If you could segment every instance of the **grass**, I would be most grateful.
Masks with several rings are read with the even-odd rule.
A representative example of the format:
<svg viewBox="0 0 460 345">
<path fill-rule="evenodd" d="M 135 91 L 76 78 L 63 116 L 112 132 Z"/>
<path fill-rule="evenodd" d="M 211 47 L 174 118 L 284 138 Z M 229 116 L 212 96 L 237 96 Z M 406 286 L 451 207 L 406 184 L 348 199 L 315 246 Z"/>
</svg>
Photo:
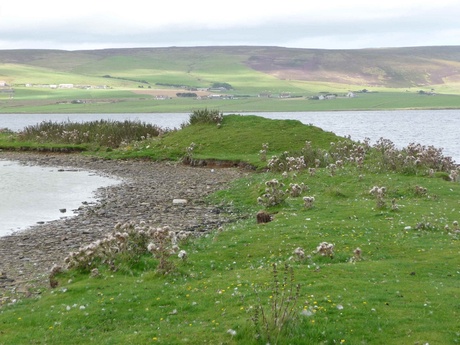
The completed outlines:
<svg viewBox="0 0 460 345">
<path fill-rule="evenodd" d="M 184 48 L 173 47 L 150 49 L 123 49 L 67 52 L 63 51 L 42 51 L 34 50 L 0 51 L 0 77 L 15 89 L 14 99 L 10 99 L 10 93 L 0 93 L 0 113 L 86 113 L 187 112 L 206 107 L 225 112 L 345 110 L 459 108 L 460 104 L 457 69 L 457 47 L 436 47 L 364 50 L 332 50 L 294 49 L 271 47 L 206 47 Z M 234 89 L 224 93 L 236 96 L 234 100 L 215 100 L 175 99 L 163 101 L 155 100 L 153 96 L 135 94 L 140 88 L 161 89 L 176 84 L 174 89 L 210 87 L 213 83 L 229 83 Z M 305 99 L 325 91 L 342 95 L 349 92 L 363 89 L 377 92 L 352 99 L 338 99 L 326 102 L 308 101 Z M 55 90 L 37 86 L 64 83 L 94 87 L 106 85 L 108 89 L 91 89 Z M 270 93 L 275 96 L 283 92 L 291 92 L 292 99 L 258 98 L 260 93 Z M 416 93 L 421 90 L 428 91 L 435 89 L 437 96 L 421 97 Z M 80 99 L 88 102 L 78 105 L 61 103 Z M 25 84 L 33 84 L 34 87 L 26 88 Z"/>
<path fill-rule="evenodd" d="M 149 113 L 190 112 L 196 109 L 207 108 L 227 113 L 256 112 L 336 111 L 382 110 L 407 109 L 455 109 L 460 107 L 460 96 L 450 94 L 440 94 L 433 96 L 420 95 L 415 92 L 384 92 L 364 94 L 360 94 L 355 98 L 341 98 L 326 101 L 310 100 L 305 97 L 287 99 L 271 98 L 245 97 L 229 100 L 201 100 L 181 98 L 176 98 L 165 100 L 155 100 L 152 96 L 135 94 L 136 89 L 127 90 L 54 90 L 28 90 L 18 91 L 18 96 L 11 100 L 5 94 L 3 101 L 0 94 L 0 112 L 5 113 Z M 70 104 L 71 100 L 84 100 L 82 104 Z"/>
<path fill-rule="evenodd" d="M 0 309 L 0 344 L 217 344 L 265 344 L 264 334 L 257 340 L 253 322 L 254 310 L 261 305 L 268 311 L 277 295 L 273 282 L 272 263 L 288 263 L 293 269 L 293 281 L 301 286 L 295 312 L 272 344 L 454 344 L 460 342 L 458 290 L 459 273 L 458 254 L 459 235 L 455 233 L 453 222 L 460 219 L 460 184 L 435 176 L 429 177 L 424 167 L 403 173 L 385 169 L 371 149 L 362 168 L 347 163 L 332 176 L 327 168 L 319 168 L 313 177 L 305 170 L 285 174 L 270 172 L 254 173 L 234 182 L 230 187 L 211 196 L 209 201 L 232 209 L 242 215 L 240 220 L 196 239 L 191 239 L 179 245 L 189 254 L 186 262 L 172 256 L 175 268 L 168 276 L 156 273 L 157 261 L 149 254 L 134 264 L 121 260 L 117 273 L 100 264 L 98 277 L 90 278 L 88 273 L 72 270 L 58 275 L 59 287 L 44 291 L 36 298 L 24 299 Z M 196 154 L 203 158 L 237 159 L 254 163 L 262 143 L 269 142 L 270 155 L 286 151 L 299 152 L 306 139 L 311 140 L 314 148 L 329 150 L 329 142 L 340 139 L 327 132 L 292 121 L 281 121 L 236 116 L 225 116 L 220 128 L 213 124 L 187 126 L 160 139 L 164 156 L 178 157 L 174 154 L 195 139 L 198 143 Z M 279 204 L 265 209 L 274 217 L 272 223 L 256 224 L 255 215 L 260 208 L 256 200 L 265 190 L 265 181 L 276 178 L 285 184 L 305 182 L 310 189 L 304 194 L 316 197 L 312 209 L 305 209 L 301 197 L 289 197 Z M 386 206 L 377 208 L 375 198 L 368 193 L 372 186 L 386 186 Z M 333 258 L 313 253 L 319 243 L 324 241 L 335 244 Z M 297 260 L 292 251 L 301 246 L 310 257 Z M 362 248 L 361 260 L 351 260 L 356 247 Z M 414 186 L 427 188 L 427 194 L 417 194 Z M 390 208 L 393 197 L 399 206 L 397 210 Z M 155 158 L 155 150 L 142 152 Z M 154 140 L 138 146 L 155 145 Z M 135 153 L 125 149 L 119 152 Z"/>
<path fill-rule="evenodd" d="M 269 143 L 268 156 L 280 154 L 289 147 L 293 150 L 300 151 L 307 140 L 314 142 L 317 147 L 324 148 L 328 146 L 330 142 L 339 139 L 333 133 L 324 131 L 314 126 L 305 126 L 300 121 L 292 120 L 268 120 L 255 116 L 228 115 L 223 117 L 222 125 L 218 126 L 214 124 L 199 124 L 185 127 L 178 131 L 174 131 L 157 138 L 138 144 L 134 144 L 124 149 L 100 154 L 106 157 L 115 158 L 149 157 L 156 160 L 169 159 L 181 159 L 186 153 L 186 149 L 192 143 L 196 144 L 193 154 L 194 160 L 209 159 L 223 161 L 245 162 L 257 166 L 266 165 L 260 159 L 259 155 L 263 143 Z M 260 128 L 260 133 L 254 136 L 255 129 Z M 276 137 L 272 133 L 277 133 Z"/>
</svg>

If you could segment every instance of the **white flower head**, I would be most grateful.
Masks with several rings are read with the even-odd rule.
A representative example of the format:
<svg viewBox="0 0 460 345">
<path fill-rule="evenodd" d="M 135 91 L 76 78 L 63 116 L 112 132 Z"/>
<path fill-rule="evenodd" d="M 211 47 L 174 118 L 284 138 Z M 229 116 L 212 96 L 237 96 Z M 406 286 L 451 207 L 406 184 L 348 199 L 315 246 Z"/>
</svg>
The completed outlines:
<svg viewBox="0 0 460 345">
<path fill-rule="evenodd" d="M 186 260 L 187 256 L 187 252 L 184 250 L 180 250 L 178 254 L 178 257 L 183 260 Z"/>
<path fill-rule="evenodd" d="M 236 335 L 238 333 L 236 331 L 232 329 L 228 329 L 227 332 L 227 333 L 231 335 L 232 337 Z"/>
</svg>

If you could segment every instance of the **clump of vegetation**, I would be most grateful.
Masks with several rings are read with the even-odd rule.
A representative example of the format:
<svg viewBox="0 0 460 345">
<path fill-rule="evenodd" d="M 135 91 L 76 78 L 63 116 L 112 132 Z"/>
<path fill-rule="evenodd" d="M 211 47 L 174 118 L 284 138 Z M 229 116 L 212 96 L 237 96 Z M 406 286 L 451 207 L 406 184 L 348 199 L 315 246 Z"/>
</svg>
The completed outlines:
<svg viewBox="0 0 460 345">
<path fill-rule="evenodd" d="M 150 252 L 154 257 L 158 259 L 157 271 L 163 274 L 167 274 L 173 270 L 174 266 L 170 260 L 170 256 L 179 253 L 179 257 L 183 259 L 186 255 L 185 251 L 180 251 L 179 244 L 187 238 L 189 234 L 183 231 L 177 232 L 173 231 L 168 227 L 152 227 L 144 223 L 136 224 L 132 222 L 117 224 L 113 233 L 101 239 L 82 247 L 78 250 L 69 254 L 64 260 L 67 269 L 76 269 L 83 272 L 89 272 L 102 265 L 104 265 L 114 271 L 118 270 L 120 263 L 127 262 L 131 265 L 137 265 L 144 256 Z"/>
<path fill-rule="evenodd" d="M 215 109 L 210 109 L 204 108 L 206 109 L 197 110 L 193 111 L 189 118 L 189 119 L 188 123 L 182 125 L 182 127 L 184 127 L 188 125 L 205 124 L 211 124 L 220 125 L 223 119 L 223 113 L 222 113 Z"/>
<path fill-rule="evenodd" d="M 294 319 L 300 315 L 300 310 L 297 310 L 297 303 L 300 296 L 300 284 L 295 284 L 294 272 L 292 267 L 286 264 L 284 266 L 283 277 L 280 282 L 277 264 L 273 262 L 272 267 L 272 276 L 273 280 L 271 284 L 271 294 L 268 300 L 268 308 L 263 301 L 260 294 L 263 289 L 256 287 L 255 290 L 258 304 L 254 306 L 254 314 L 252 318 L 255 329 L 255 335 L 258 341 L 270 344 L 277 344 L 282 331 L 285 329 L 288 322 L 293 322 Z"/>
<path fill-rule="evenodd" d="M 88 144 L 101 147 L 116 148 L 134 141 L 140 141 L 156 137 L 166 132 L 158 126 L 137 121 L 129 121 L 127 120 L 123 122 L 107 120 L 98 120 L 94 121 L 81 123 L 69 122 L 63 122 L 59 123 L 50 121 L 44 121 L 39 124 L 29 126 L 19 133 L 18 140 L 25 141 L 31 141 L 41 143 L 73 144 L 77 145 L 82 144 Z"/>
<path fill-rule="evenodd" d="M 369 192 L 369 194 L 373 195 L 375 197 L 376 203 L 376 207 L 377 209 L 384 208 L 386 205 L 385 197 L 386 193 L 387 192 L 386 187 L 382 187 L 374 186 L 373 187 Z"/>
<path fill-rule="evenodd" d="M 233 88 L 231 84 L 224 82 L 215 82 L 210 86 L 214 89 L 221 88 L 228 90 L 232 90 Z"/>
<path fill-rule="evenodd" d="M 269 145 L 268 143 L 264 143 L 262 144 L 262 148 L 259 152 L 260 158 L 262 162 L 265 162 L 267 159 L 267 153 Z"/>
<path fill-rule="evenodd" d="M 283 202 L 287 198 L 288 194 L 284 189 L 284 184 L 276 179 L 272 179 L 265 182 L 265 190 L 264 194 L 257 199 L 258 203 L 267 206 L 274 206 L 279 204 Z"/>
</svg>

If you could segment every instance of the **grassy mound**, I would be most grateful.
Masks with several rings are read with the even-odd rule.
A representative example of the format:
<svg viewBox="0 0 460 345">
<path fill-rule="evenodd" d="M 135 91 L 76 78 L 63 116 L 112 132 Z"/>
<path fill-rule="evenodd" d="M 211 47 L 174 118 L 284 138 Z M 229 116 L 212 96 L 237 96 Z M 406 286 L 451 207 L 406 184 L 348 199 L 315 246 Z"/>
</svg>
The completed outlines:
<svg viewBox="0 0 460 345">
<path fill-rule="evenodd" d="M 109 153 L 106 157 L 117 158 L 148 157 L 156 160 L 167 159 L 181 159 L 187 155 L 191 155 L 194 159 L 246 162 L 255 166 L 265 166 L 267 162 L 261 162 L 260 152 L 263 148 L 262 144 L 268 144 L 266 156 L 278 155 L 285 151 L 300 151 L 307 141 L 311 141 L 318 148 L 326 148 L 333 142 L 337 142 L 340 138 L 330 132 L 326 132 L 316 126 L 307 126 L 296 120 L 271 120 L 256 116 L 227 115 L 218 123 L 198 123 L 193 125 L 185 126 L 180 131 L 171 131 L 162 136 L 140 143 L 133 143 L 119 150 Z M 194 143 L 192 153 L 188 149 Z"/>
<path fill-rule="evenodd" d="M 460 341 L 458 322 L 460 308 L 458 304 L 460 216 L 460 187 L 454 166 L 433 148 L 415 145 L 398 151 L 387 140 L 375 144 L 353 143 L 311 126 L 302 125 L 295 121 L 278 121 L 236 116 L 225 116 L 221 124 L 197 124 L 110 154 L 128 157 L 180 158 L 187 154 L 202 159 L 243 160 L 271 170 L 252 174 L 211 197 L 210 201 L 240 212 L 241 220 L 198 238 L 183 238 L 164 229 L 152 229 L 140 224 L 121 225 L 112 238 L 85 249 L 68 259 L 72 269 L 51 276 L 58 285 L 54 290 L 43 292 L 39 298 L 4 304 L 0 312 L 1 343 L 94 344 L 206 344 L 426 344 L 452 344 Z M 262 209 L 272 216 L 272 222 L 257 224 L 255 215 Z M 117 255 L 108 254 L 107 248 L 117 248 Z M 261 150 L 267 150 L 266 162 L 261 155 Z M 194 149 L 187 151 L 193 141 Z"/>
</svg>

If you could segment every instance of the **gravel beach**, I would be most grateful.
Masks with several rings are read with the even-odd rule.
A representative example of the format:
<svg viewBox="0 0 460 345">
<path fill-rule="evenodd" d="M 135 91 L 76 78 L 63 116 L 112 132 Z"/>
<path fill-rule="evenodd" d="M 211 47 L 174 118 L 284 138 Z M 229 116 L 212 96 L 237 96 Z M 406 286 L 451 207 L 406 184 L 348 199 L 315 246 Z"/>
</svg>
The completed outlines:
<svg viewBox="0 0 460 345">
<path fill-rule="evenodd" d="M 33 226 L 29 229 L 0 238 L 0 295 L 13 292 L 28 294 L 30 289 L 46 283 L 50 269 L 55 263 L 60 264 L 68 253 L 103 237 L 112 231 L 117 223 L 131 221 L 139 222 L 143 221 L 159 226 L 169 225 L 173 230 L 184 230 L 198 233 L 208 231 L 236 218 L 229 210 L 225 210 L 215 205 L 209 205 L 204 201 L 207 195 L 220 189 L 224 189 L 228 183 L 249 173 L 238 168 L 192 167 L 178 163 L 162 162 L 154 162 L 146 160 L 107 160 L 75 154 L 44 154 L 5 152 L 0 152 L 0 159 L 18 161 L 27 164 L 56 167 L 64 169 L 78 169 L 122 179 L 122 183 L 97 190 L 96 195 L 99 203 L 85 205 L 83 200 L 76 216 Z"/>
</svg>

